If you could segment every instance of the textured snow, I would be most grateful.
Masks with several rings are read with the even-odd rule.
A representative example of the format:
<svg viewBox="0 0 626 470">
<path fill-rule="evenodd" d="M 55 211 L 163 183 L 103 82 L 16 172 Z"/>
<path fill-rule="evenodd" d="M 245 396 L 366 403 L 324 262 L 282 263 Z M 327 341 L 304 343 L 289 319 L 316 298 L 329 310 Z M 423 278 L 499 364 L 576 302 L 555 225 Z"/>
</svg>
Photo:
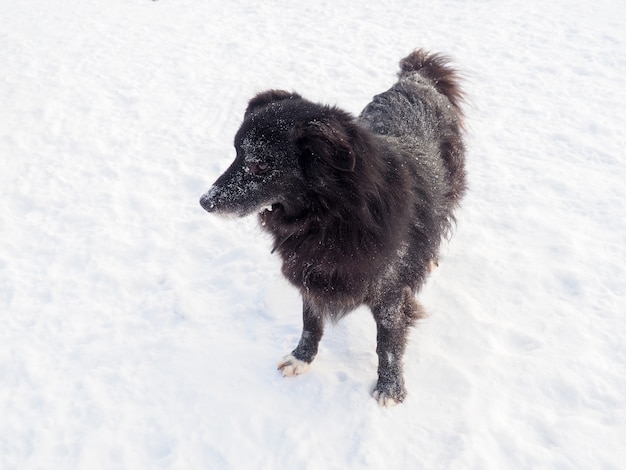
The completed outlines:
<svg viewBox="0 0 626 470">
<path fill-rule="evenodd" d="M 249 469 L 388 468 L 435 469 L 621 469 L 626 461 L 626 324 L 625 308 L 626 216 L 626 114 L 626 17 L 619 1 L 552 1 L 330 2 L 159 1 L 127 0 L 123 2 L 22 0 L 2 3 L 0 46 L 0 469 Z M 308 99 L 337 105 L 355 114 L 394 82 L 399 60 L 417 46 L 451 55 L 466 74 L 469 193 L 459 214 L 456 232 L 419 298 L 430 315 L 413 331 L 404 362 L 408 398 L 395 408 L 381 409 L 371 395 L 376 379 L 375 324 L 364 308 L 328 328 L 308 374 L 286 380 L 276 369 L 276 361 L 296 346 L 301 330 L 300 296 L 280 277 L 280 265 L 254 218 L 227 221 L 203 212 L 197 200 L 233 160 L 232 141 L 250 97 L 267 88 L 295 90 Z"/>
</svg>

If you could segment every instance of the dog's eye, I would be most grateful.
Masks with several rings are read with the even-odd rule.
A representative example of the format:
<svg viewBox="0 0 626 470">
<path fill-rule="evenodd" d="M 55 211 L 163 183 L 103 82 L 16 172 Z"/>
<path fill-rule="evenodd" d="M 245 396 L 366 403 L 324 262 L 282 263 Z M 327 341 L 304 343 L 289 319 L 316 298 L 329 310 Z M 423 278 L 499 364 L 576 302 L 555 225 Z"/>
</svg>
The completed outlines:
<svg viewBox="0 0 626 470">
<path fill-rule="evenodd" d="M 249 173 L 256 176 L 256 175 L 260 175 L 266 173 L 269 168 L 269 165 L 265 162 L 250 162 L 248 165 L 248 169 Z"/>
</svg>

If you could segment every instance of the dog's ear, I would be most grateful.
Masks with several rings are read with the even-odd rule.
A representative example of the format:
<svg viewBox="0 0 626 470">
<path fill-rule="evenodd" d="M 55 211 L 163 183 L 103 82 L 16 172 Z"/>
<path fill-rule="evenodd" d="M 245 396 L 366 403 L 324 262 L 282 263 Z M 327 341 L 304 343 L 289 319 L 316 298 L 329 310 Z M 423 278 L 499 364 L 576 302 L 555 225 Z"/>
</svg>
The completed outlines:
<svg viewBox="0 0 626 470">
<path fill-rule="evenodd" d="M 323 173 L 323 169 L 332 169 L 347 172 L 354 171 L 356 163 L 356 156 L 352 146 L 351 139 L 346 129 L 340 120 L 333 116 L 320 120 L 312 121 L 294 130 L 293 138 L 299 153 L 300 163 L 304 173 L 307 176 Z"/>
<path fill-rule="evenodd" d="M 272 89 L 258 94 L 249 101 L 247 108 L 243 116 L 246 118 L 254 111 L 266 106 L 271 103 L 286 100 L 302 99 L 302 97 L 298 94 L 289 92 L 282 90 L 278 90 Z"/>
</svg>

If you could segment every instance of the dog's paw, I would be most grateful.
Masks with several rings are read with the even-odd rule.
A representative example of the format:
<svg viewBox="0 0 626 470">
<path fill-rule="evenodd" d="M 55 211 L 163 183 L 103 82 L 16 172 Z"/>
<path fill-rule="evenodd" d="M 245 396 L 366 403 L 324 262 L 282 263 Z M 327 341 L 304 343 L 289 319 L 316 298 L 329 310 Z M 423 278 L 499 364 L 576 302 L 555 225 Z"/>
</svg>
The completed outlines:
<svg viewBox="0 0 626 470">
<path fill-rule="evenodd" d="M 377 401 L 380 406 L 388 408 L 396 405 L 403 402 L 406 396 L 405 390 L 395 391 L 390 387 L 384 387 L 379 384 L 375 389 L 372 394 L 373 398 Z"/>
<path fill-rule="evenodd" d="M 283 377 L 289 377 L 299 375 L 307 372 L 310 367 L 310 363 L 305 362 L 300 360 L 296 358 L 291 354 L 289 354 L 280 361 L 278 365 L 278 370 L 282 372 Z"/>
</svg>

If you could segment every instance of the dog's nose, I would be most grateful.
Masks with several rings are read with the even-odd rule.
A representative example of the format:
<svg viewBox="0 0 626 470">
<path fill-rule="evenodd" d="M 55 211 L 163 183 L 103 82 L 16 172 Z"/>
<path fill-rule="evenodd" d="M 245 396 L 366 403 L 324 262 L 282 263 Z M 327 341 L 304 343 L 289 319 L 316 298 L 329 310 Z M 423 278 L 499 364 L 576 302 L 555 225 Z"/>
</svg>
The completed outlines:
<svg viewBox="0 0 626 470">
<path fill-rule="evenodd" d="M 208 212 L 213 212 L 215 209 L 215 202 L 210 190 L 209 191 L 201 196 L 200 201 L 199 201 L 201 206 Z"/>
</svg>

